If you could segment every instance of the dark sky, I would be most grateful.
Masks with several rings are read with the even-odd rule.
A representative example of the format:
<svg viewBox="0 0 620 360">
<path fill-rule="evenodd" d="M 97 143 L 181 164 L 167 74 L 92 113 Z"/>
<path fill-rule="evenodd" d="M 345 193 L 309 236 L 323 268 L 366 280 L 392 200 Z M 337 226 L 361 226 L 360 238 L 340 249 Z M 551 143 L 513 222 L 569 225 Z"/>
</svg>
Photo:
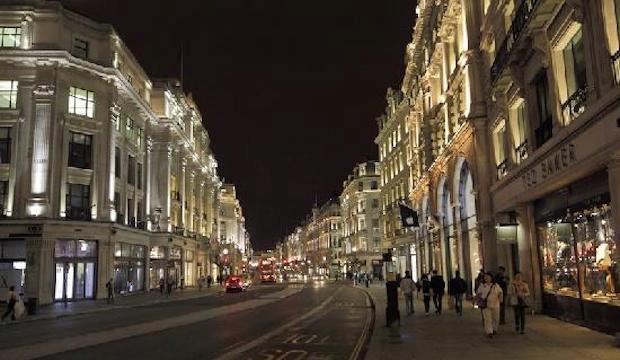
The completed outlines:
<svg viewBox="0 0 620 360">
<path fill-rule="evenodd" d="M 378 157 L 374 140 L 377 133 L 376 118 L 384 110 L 386 87 L 399 87 L 403 75 L 405 46 L 410 41 L 416 0 L 82 0 L 62 0 L 66 7 L 100 21 L 109 22 L 115 27 L 150 77 L 178 77 L 180 47 L 184 43 L 184 89 L 192 93 L 200 108 L 211 138 L 221 177 L 235 184 L 255 250 L 271 247 L 292 229 L 310 210 L 316 195 L 321 203 L 341 190 L 342 182 L 357 162 Z"/>
</svg>

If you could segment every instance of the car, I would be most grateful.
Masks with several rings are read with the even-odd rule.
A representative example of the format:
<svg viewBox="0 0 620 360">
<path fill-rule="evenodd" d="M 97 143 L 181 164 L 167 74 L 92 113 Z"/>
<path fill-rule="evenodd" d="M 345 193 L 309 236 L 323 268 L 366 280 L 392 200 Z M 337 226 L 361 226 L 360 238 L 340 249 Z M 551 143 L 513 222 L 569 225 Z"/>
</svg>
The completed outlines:
<svg viewBox="0 0 620 360">
<path fill-rule="evenodd" d="M 231 275 L 226 279 L 225 284 L 225 290 L 227 293 L 236 292 L 241 292 L 245 290 L 245 288 L 243 280 L 241 276 L 233 275 Z"/>
</svg>

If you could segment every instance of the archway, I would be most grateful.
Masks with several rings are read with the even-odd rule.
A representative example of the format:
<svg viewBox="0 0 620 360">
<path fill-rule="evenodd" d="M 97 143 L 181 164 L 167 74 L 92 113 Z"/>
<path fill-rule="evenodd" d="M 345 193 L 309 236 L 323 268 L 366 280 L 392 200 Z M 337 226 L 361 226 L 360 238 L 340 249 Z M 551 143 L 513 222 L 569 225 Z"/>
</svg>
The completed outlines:
<svg viewBox="0 0 620 360">
<path fill-rule="evenodd" d="M 459 212 L 461 247 L 461 254 L 463 257 L 463 275 L 468 282 L 470 293 L 475 292 L 474 283 L 478 272 L 482 267 L 482 255 L 477 226 L 476 197 L 475 198 L 473 178 L 468 164 L 464 158 L 460 158 L 455 169 L 455 187 L 458 192 L 459 208 Z"/>
</svg>

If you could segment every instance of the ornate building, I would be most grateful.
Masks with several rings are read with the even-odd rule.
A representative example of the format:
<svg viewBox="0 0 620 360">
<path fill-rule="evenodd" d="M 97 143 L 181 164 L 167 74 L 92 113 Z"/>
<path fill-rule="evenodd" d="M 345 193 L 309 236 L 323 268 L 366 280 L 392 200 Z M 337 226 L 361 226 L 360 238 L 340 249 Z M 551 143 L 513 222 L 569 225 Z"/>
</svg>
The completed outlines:
<svg viewBox="0 0 620 360">
<path fill-rule="evenodd" d="M 3 4 L 0 9 L 0 272 L 9 282 L 23 288 L 27 298 L 35 298 L 42 304 L 63 300 L 105 298 L 105 284 L 112 277 L 115 291 L 121 293 L 148 290 L 163 278 L 180 286 L 193 286 L 198 277 L 212 271 L 210 250 L 218 245 L 218 227 L 220 182 L 217 175 L 217 164 L 210 149 L 210 140 L 196 105 L 174 80 L 151 81 L 113 28 L 67 10 L 57 2 L 21 1 L 22 5 Z"/>
<path fill-rule="evenodd" d="M 380 199 L 381 193 L 379 185 L 380 177 L 379 162 L 373 161 L 356 164 L 352 174 L 343 183 L 343 188 L 340 198 L 342 218 L 342 246 L 347 267 L 345 271 L 373 274 L 377 277 L 382 276 L 382 251 L 380 223 L 381 212 Z"/>
</svg>

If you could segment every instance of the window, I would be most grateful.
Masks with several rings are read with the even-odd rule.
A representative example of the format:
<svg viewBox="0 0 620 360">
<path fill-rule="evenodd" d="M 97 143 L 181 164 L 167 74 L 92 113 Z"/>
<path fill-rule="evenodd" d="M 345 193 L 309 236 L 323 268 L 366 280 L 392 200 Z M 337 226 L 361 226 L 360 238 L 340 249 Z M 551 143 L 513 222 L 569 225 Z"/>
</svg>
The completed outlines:
<svg viewBox="0 0 620 360">
<path fill-rule="evenodd" d="M 503 119 L 493 132 L 493 139 L 495 158 L 497 169 L 497 178 L 500 179 L 506 174 L 507 170 L 506 164 L 507 165 L 505 153 L 505 123 Z"/>
<path fill-rule="evenodd" d="M 142 180 L 143 176 L 142 174 L 143 170 L 143 166 L 141 163 L 137 163 L 137 184 L 136 184 L 138 189 L 142 189 Z"/>
<path fill-rule="evenodd" d="M 93 118 L 94 116 L 95 96 L 94 92 L 74 87 L 70 87 L 68 113 Z"/>
<path fill-rule="evenodd" d="M 21 43 L 21 27 L 0 27 L 0 47 L 8 48 L 12 48 L 19 47 Z"/>
<path fill-rule="evenodd" d="M 363 182 L 358 182 L 358 191 L 361 191 L 359 192 L 363 191 Z"/>
<path fill-rule="evenodd" d="M 11 127 L 0 127 L 0 164 L 5 164 L 10 163 L 11 159 Z"/>
<path fill-rule="evenodd" d="M 66 218 L 74 220 L 91 220 L 90 201 L 90 185 L 75 184 L 67 183 L 66 204 Z"/>
<path fill-rule="evenodd" d="M 510 110 L 510 126 L 513 139 L 515 154 L 514 158 L 517 165 L 528 156 L 528 149 L 526 127 L 527 125 L 525 113 L 525 103 L 522 99 L 518 104 Z"/>
<path fill-rule="evenodd" d="M 128 117 L 126 121 L 126 133 L 128 137 L 133 137 L 134 135 L 134 120 Z"/>
<path fill-rule="evenodd" d="M 373 230 L 378 230 L 379 228 L 379 219 L 372 219 L 372 224 Z"/>
<path fill-rule="evenodd" d="M 121 176 L 121 157 L 120 152 L 121 152 L 119 147 L 115 147 L 115 174 L 116 178 L 120 178 Z"/>
<path fill-rule="evenodd" d="M 8 199 L 8 181 L 0 181 L 0 215 L 4 215 L 5 213 L 6 207 L 6 203 Z"/>
<path fill-rule="evenodd" d="M 0 83 L 0 109 L 15 109 L 17 100 L 18 83 L 17 81 L 9 80 L 2 80 Z"/>
<path fill-rule="evenodd" d="M 537 148 L 541 146 L 552 136 L 552 118 L 548 96 L 549 88 L 545 71 L 536 79 L 535 86 L 537 100 L 538 120 L 538 126 L 535 130 L 536 144 Z"/>
<path fill-rule="evenodd" d="M 128 225 L 134 227 L 136 226 L 136 219 L 134 216 L 134 199 L 128 197 L 127 202 L 127 211 Z"/>
<path fill-rule="evenodd" d="M 562 55 L 564 66 L 565 83 L 566 93 L 563 97 L 565 99 L 562 108 L 564 124 L 567 125 L 580 114 L 585 110 L 586 92 L 587 84 L 585 60 L 585 55 L 583 43 L 582 31 L 580 29 L 571 39 L 563 50 Z"/>
<path fill-rule="evenodd" d="M 135 157 L 128 155 L 128 171 L 127 178 L 128 184 L 133 185 L 135 185 L 135 166 L 136 162 L 135 161 Z"/>
<path fill-rule="evenodd" d="M 371 181 L 371 187 L 370 185 L 371 190 L 377 190 L 378 188 L 378 182 L 376 181 Z"/>
<path fill-rule="evenodd" d="M 73 55 L 74 55 L 81 58 L 86 59 L 88 56 L 89 43 L 83 39 L 75 38 L 73 44 Z"/>
<path fill-rule="evenodd" d="M 375 209 L 379 207 L 379 199 L 372 199 L 371 206 L 374 210 Z"/>
<path fill-rule="evenodd" d="M 118 212 L 120 211 L 121 203 L 121 199 L 120 194 L 119 192 L 115 192 L 114 195 L 114 206 L 116 211 Z"/>
<path fill-rule="evenodd" d="M 88 169 L 92 169 L 91 159 L 92 145 L 91 147 L 92 140 L 92 136 L 80 133 L 74 132 L 70 132 L 69 149 L 68 162 L 68 166 L 77 168 Z"/>
</svg>

